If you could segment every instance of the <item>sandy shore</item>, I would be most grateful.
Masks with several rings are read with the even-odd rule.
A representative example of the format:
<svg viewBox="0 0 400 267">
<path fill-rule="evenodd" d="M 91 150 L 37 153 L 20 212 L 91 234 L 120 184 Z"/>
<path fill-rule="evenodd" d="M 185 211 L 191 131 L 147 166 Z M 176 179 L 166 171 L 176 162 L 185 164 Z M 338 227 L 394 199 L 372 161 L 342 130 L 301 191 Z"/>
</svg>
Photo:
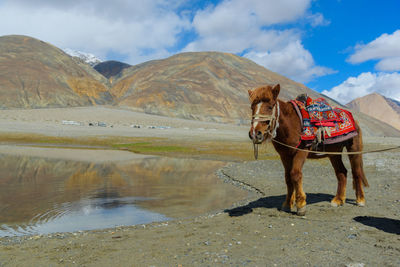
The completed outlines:
<svg viewBox="0 0 400 267">
<path fill-rule="evenodd" d="M 5 238 L 0 238 L 0 266 L 186 266 L 400 266 L 400 175 L 399 150 L 382 153 L 364 155 L 364 167 L 370 186 L 366 191 L 366 207 L 356 207 L 354 193 L 351 187 L 351 173 L 348 160 L 344 162 L 349 171 L 347 201 L 344 206 L 337 208 L 330 207 L 330 201 L 336 191 L 336 177 L 328 160 L 307 161 L 304 167 L 304 188 L 307 194 L 308 208 L 306 216 L 300 217 L 292 213 L 286 213 L 279 210 L 286 193 L 282 163 L 277 159 L 230 163 L 218 172 L 219 177 L 238 186 L 256 192 L 255 197 L 218 212 L 189 219 L 84 232 Z M 25 111 L 0 111 L 0 132 L 19 132 L 78 137 L 95 135 L 148 136 L 174 138 L 195 138 L 199 140 L 242 140 L 247 138 L 248 127 L 188 121 L 148 115 L 103 107 Z M 380 148 L 389 145 L 400 145 L 400 140 L 395 138 L 364 138 L 369 148 Z M 131 124 L 170 126 L 171 129 L 130 128 Z M 85 124 L 92 121 L 103 121 L 114 127 L 94 127 Z M 62 125 L 62 119 L 83 122 L 85 126 Z"/>
<path fill-rule="evenodd" d="M 196 121 L 146 114 L 127 110 L 123 110 L 110 107 L 98 106 L 93 107 L 63 108 L 43 109 L 21 110 L 0 110 L 0 132 L 30 133 L 41 134 L 55 136 L 77 137 L 82 136 L 124 136 L 147 137 L 189 138 L 190 137 L 194 138 L 222 140 L 224 139 L 233 140 L 242 140 L 247 137 L 248 127 L 225 124 Z M 105 123 L 105 127 L 97 126 L 89 126 L 89 122 L 95 125 L 100 122 Z M 66 121 L 79 123 L 82 125 L 65 125 Z M 140 126 L 140 128 L 134 128 L 133 125 Z"/>
</svg>

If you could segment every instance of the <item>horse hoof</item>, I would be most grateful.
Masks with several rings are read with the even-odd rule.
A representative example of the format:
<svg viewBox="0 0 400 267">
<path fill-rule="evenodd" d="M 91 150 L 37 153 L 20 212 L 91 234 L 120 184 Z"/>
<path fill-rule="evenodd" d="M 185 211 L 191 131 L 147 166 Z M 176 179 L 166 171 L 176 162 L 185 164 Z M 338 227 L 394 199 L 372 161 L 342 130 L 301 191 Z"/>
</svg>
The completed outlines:
<svg viewBox="0 0 400 267">
<path fill-rule="evenodd" d="M 343 205 L 344 203 L 345 202 L 337 199 L 332 199 L 331 202 L 331 206 L 334 207 L 338 207 Z"/>
<path fill-rule="evenodd" d="M 359 201 L 361 202 L 357 202 L 357 206 L 362 207 L 366 206 L 365 205 L 365 201 Z"/>
<path fill-rule="evenodd" d="M 305 206 L 301 208 L 299 208 L 297 209 L 297 213 L 295 213 L 299 216 L 305 216 L 306 212 L 306 206 Z"/>
</svg>

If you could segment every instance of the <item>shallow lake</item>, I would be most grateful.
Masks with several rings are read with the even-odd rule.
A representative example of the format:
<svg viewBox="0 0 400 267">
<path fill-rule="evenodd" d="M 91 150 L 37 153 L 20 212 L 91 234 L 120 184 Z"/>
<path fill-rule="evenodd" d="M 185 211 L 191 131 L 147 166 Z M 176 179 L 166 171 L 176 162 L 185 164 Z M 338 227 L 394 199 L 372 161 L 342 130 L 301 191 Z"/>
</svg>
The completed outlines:
<svg viewBox="0 0 400 267">
<path fill-rule="evenodd" d="M 98 229 L 124 225 L 132 225 L 190 217 L 231 207 L 232 204 L 249 196 L 247 192 L 224 182 L 215 176 L 215 171 L 226 163 L 214 161 L 157 157 L 128 160 L 95 162 L 50 158 L 39 156 L 0 154 L 0 237 L 30 234 L 41 234 Z"/>
</svg>

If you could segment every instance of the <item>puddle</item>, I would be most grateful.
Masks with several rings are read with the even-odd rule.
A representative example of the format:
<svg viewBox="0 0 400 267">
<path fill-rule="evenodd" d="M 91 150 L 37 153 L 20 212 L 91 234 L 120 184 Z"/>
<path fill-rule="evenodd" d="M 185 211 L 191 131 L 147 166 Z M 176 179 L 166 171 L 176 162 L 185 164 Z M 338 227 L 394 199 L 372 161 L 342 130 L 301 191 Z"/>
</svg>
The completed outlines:
<svg viewBox="0 0 400 267">
<path fill-rule="evenodd" d="M 233 203 L 248 197 L 248 193 L 222 181 L 215 176 L 215 171 L 226 163 L 221 162 L 186 159 L 162 158 L 140 158 L 128 161 L 106 162 L 88 162 L 39 157 L 0 154 L 0 237 L 30 234 L 43 234 L 98 229 L 123 225 L 133 225 L 194 216 L 231 207 Z"/>
</svg>

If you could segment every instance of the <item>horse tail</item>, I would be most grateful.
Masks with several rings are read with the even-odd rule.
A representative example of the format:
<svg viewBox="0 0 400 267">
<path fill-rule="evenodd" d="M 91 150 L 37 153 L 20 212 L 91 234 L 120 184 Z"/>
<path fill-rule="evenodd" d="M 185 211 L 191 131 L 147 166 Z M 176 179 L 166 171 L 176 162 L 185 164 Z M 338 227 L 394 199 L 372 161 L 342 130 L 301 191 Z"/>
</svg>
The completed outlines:
<svg viewBox="0 0 400 267">
<path fill-rule="evenodd" d="M 362 175 L 361 176 L 363 185 L 366 187 L 369 187 L 369 184 L 367 179 L 364 173 L 363 168 L 362 170 Z"/>
</svg>

